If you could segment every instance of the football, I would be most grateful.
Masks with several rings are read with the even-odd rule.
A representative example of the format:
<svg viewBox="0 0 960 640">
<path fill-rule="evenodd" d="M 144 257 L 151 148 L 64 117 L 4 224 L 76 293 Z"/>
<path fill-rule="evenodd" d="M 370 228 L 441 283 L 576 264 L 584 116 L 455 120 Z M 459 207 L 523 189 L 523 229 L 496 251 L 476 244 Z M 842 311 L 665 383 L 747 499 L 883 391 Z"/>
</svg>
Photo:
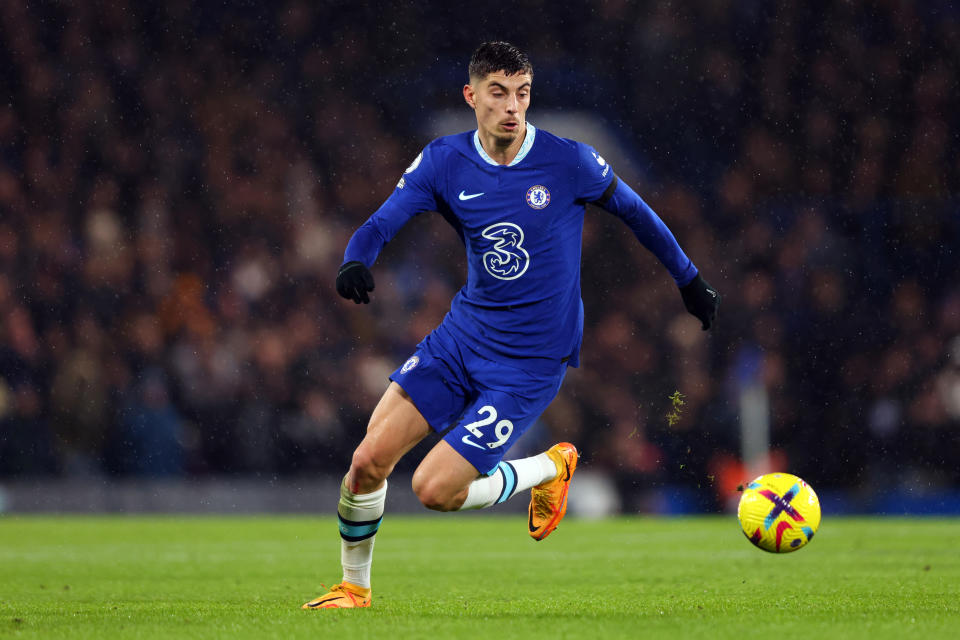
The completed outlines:
<svg viewBox="0 0 960 640">
<path fill-rule="evenodd" d="M 821 509 L 819 500 L 812 487 L 795 475 L 777 472 L 759 476 L 744 487 L 738 508 L 738 518 L 744 535 L 757 547 L 772 553 L 786 553 L 800 549 L 809 542 L 817 531 L 821 520 Z"/>
</svg>

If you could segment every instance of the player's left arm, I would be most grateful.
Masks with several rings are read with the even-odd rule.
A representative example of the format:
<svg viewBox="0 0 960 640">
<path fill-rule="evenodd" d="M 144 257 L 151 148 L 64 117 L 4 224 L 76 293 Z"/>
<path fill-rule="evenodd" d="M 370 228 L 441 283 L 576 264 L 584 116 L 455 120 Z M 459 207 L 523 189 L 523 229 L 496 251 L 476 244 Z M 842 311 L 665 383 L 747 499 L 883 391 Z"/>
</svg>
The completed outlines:
<svg viewBox="0 0 960 640">
<path fill-rule="evenodd" d="M 704 331 L 709 329 L 715 321 L 721 298 L 720 293 L 701 276 L 693 263 L 682 250 L 669 228 L 644 200 L 625 183 L 616 176 L 601 156 L 585 145 L 581 145 L 578 175 L 579 196 L 585 201 L 594 203 L 623 220 L 631 229 L 641 244 L 653 253 L 668 270 L 678 286 L 686 309 L 700 320 Z"/>
</svg>

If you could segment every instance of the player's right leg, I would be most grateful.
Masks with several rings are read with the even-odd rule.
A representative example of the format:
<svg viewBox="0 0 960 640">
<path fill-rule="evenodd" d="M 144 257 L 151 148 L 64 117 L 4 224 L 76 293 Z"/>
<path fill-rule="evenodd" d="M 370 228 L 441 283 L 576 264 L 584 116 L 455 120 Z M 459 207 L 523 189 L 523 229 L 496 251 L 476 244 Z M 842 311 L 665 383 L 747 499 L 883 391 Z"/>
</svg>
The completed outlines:
<svg viewBox="0 0 960 640">
<path fill-rule="evenodd" d="M 370 572 L 374 542 L 383 513 L 388 477 L 396 464 L 406 453 L 430 432 L 430 426 L 401 387 L 392 381 L 371 416 L 366 435 L 354 453 L 350 469 L 341 486 L 338 517 L 341 540 L 341 560 L 343 568 L 343 581 L 333 587 L 325 594 L 303 605 L 304 609 L 368 607 L 371 602 Z"/>
</svg>

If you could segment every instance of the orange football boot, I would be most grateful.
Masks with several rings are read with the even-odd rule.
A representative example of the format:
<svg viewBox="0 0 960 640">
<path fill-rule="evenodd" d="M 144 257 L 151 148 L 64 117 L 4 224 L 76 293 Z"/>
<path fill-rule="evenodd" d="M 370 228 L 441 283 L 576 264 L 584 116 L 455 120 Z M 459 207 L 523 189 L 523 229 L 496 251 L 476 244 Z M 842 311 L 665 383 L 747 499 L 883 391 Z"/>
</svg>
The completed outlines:
<svg viewBox="0 0 960 640">
<path fill-rule="evenodd" d="M 578 453 L 574 445 L 565 442 L 554 445 L 546 452 L 557 466 L 558 476 L 531 489 L 531 500 L 528 508 L 529 520 L 529 535 L 537 541 L 544 539 L 555 529 L 566 513 L 569 484 L 577 465 Z"/>
<path fill-rule="evenodd" d="M 302 605 L 302 609 L 353 608 L 371 607 L 372 593 L 371 588 L 363 588 L 346 582 L 332 586 L 329 592 Z"/>
</svg>

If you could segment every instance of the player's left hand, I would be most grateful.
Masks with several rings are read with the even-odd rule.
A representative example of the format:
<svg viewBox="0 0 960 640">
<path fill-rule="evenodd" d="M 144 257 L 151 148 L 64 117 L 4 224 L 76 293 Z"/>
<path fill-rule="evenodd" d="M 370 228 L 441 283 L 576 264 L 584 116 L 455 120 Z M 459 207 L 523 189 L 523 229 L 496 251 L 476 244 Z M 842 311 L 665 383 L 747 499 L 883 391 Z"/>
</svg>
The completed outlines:
<svg viewBox="0 0 960 640">
<path fill-rule="evenodd" d="M 684 304 L 689 313 L 697 317 L 701 322 L 703 331 L 710 329 L 716 318 L 721 300 L 719 292 L 698 274 L 691 282 L 680 288 Z"/>
</svg>

